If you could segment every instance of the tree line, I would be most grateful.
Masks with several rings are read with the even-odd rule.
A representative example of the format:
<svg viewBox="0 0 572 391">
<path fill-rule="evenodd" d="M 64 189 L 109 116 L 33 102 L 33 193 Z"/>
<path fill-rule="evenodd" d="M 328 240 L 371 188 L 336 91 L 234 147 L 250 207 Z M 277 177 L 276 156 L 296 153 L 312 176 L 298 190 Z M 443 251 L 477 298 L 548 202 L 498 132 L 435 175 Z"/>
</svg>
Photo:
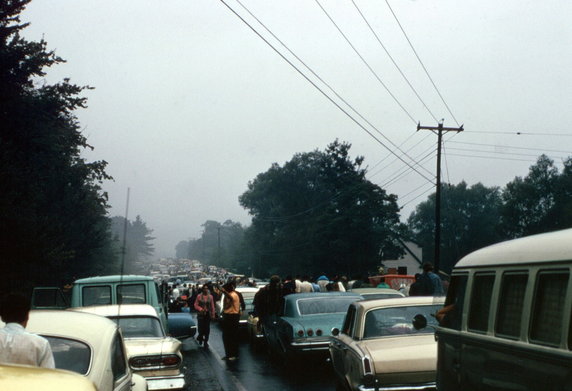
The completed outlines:
<svg viewBox="0 0 572 391">
<path fill-rule="evenodd" d="M 83 150 L 92 148 L 82 133 L 75 111 L 86 107 L 88 101 L 81 95 L 92 87 L 75 85 L 68 79 L 51 85 L 43 79 L 46 69 L 65 61 L 48 49 L 46 41 L 34 42 L 22 38 L 20 32 L 26 27 L 17 17 L 30 0 L 0 0 L 0 218 L 0 273 L 4 279 L 0 291 L 19 290 L 41 285 L 60 285 L 84 276 L 140 271 L 141 263 L 153 253 L 152 231 L 139 215 L 134 221 L 108 215 L 108 197 L 102 186 L 110 178 L 105 160 L 90 162 L 80 155 Z M 362 157 L 350 157 L 351 144 L 335 140 L 323 150 L 298 153 L 283 165 L 275 164 L 252 180 L 237 201 L 251 214 L 252 222 L 248 227 L 229 220 L 222 222 L 206 221 L 200 238 L 182 241 L 176 246 L 177 257 L 197 259 L 246 274 L 265 276 L 275 273 L 352 274 L 373 271 L 385 260 L 398 258 L 403 252 L 399 241 L 409 239 L 424 247 L 424 259 L 433 260 L 434 194 L 418 205 L 406 223 L 402 223 L 398 198 L 367 179 Z M 448 271 L 460 257 L 477 248 L 506 239 L 572 226 L 572 159 L 566 159 L 561 172 L 547 156 L 541 156 L 525 177 L 517 177 L 504 187 L 487 187 L 481 184 L 442 184 L 442 269 Z"/>
<path fill-rule="evenodd" d="M 26 290 L 39 285 L 61 285 L 83 276 L 117 273 L 121 270 L 121 255 L 123 251 L 119 242 L 122 232 L 113 229 L 114 221 L 108 217 L 108 196 L 102 188 L 103 182 L 112 179 L 106 171 L 107 161 L 88 162 L 80 155 L 83 150 L 93 148 L 82 134 L 75 110 L 86 108 L 87 102 L 82 93 L 92 87 L 75 85 L 68 78 L 56 84 L 49 84 L 43 79 L 46 69 L 65 61 L 47 48 L 46 41 L 35 42 L 24 39 L 19 33 L 28 25 L 21 23 L 19 16 L 30 0 L 0 0 L 0 190 L 0 274 L 3 278 L 0 292 Z M 132 260 L 151 251 L 147 246 L 142 254 L 136 243 L 144 223 L 139 217 L 132 224 L 127 258 Z"/>
<path fill-rule="evenodd" d="M 435 192 L 417 206 L 405 224 L 400 222 L 398 199 L 366 179 L 361 156 L 352 160 L 349 155 L 351 145 L 335 141 L 324 150 L 297 154 L 282 166 L 275 164 L 252 180 L 238 201 L 252 214 L 252 224 L 247 227 L 229 220 L 223 223 L 208 220 L 203 226 L 204 230 L 200 238 L 181 242 L 176 246 L 177 257 L 194 259 L 256 276 L 302 273 L 312 275 L 353 275 L 376 272 L 384 260 L 395 259 L 403 253 L 399 240 L 411 240 L 422 247 L 424 261 L 434 262 Z M 440 267 L 447 274 L 461 257 L 479 248 L 508 239 L 572 227 L 572 158 L 565 159 L 561 172 L 546 155 L 541 155 L 525 177 L 517 177 L 503 187 L 488 187 L 480 183 L 469 186 L 464 181 L 457 184 L 441 184 L 442 208 L 441 215 L 442 235 Z"/>
</svg>

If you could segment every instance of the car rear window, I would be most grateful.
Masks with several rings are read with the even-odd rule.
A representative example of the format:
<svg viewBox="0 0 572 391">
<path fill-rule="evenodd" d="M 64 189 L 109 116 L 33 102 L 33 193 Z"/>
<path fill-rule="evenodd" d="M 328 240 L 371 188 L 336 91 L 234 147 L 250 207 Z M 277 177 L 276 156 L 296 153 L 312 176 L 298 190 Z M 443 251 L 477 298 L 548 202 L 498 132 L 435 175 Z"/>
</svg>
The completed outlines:
<svg viewBox="0 0 572 391">
<path fill-rule="evenodd" d="M 297 303 L 300 315 L 326 314 L 333 313 L 346 313 L 350 304 L 361 299 L 357 297 L 337 297 L 327 298 L 323 297 L 315 298 L 300 299 Z"/>
<path fill-rule="evenodd" d="M 64 338 L 48 336 L 44 336 L 50 344 L 53 354 L 56 368 L 68 370 L 84 375 L 88 373 L 90 367 L 91 357 L 91 348 L 86 344 L 76 340 Z"/>
<path fill-rule="evenodd" d="M 151 317 L 114 317 L 110 318 L 119 325 L 122 331 L 124 338 L 140 338 L 159 337 L 163 337 L 164 335 L 161 325 L 158 319 Z"/>
<path fill-rule="evenodd" d="M 438 323 L 434 315 L 441 307 L 441 305 L 420 305 L 418 306 L 411 306 L 384 308 L 371 310 L 366 314 L 363 338 L 374 338 L 395 335 L 420 334 L 434 333 L 434 328 Z M 418 330 L 413 327 L 413 318 L 419 314 L 423 315 L 427 320 L 427 327 Z"/>
<path fill-rule="evenodd" d="M 83 306 L 102 305 L 112 304 L 111 295 L 111 286 L 87 286 L 82 288 L 82 300 Z"/>
<path fill-rule="evenodd" d="M 117 298 L 118 304 L 146 304 L 146 299 L 145 284 L 130 284 L 128 285 L 119 285 L 117 288 Z"/>
</svg>

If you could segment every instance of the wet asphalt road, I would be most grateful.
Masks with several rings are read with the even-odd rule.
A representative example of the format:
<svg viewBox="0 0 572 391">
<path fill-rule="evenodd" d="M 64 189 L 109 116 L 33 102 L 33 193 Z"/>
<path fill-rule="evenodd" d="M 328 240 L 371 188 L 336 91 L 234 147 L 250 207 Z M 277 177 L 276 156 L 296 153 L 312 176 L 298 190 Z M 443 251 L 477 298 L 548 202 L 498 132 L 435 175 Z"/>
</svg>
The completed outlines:
<svg viewBox="0 0 572 391">
<path fill-rule="evenodd" d="M 201 348 L 194 339 L 189 339 L 183 342 L 184 368 L 187 390 L 216 391 L 245 391 L 268 390 L 274 391 L 285 390 L 298 390 L 311 391 L 334 390 L 333 372 L 329 363 L 324 360 L 306 359 L 293 367 L 286 367 L 280 363 L 272 362 L 264 349 L 251 349 L 246 333 L 242 335 L 240 346 L 240 358 L 234 362 L 228 362 L 220 359 L 225 356 L 220 327 L 214 322 L 211 326 L 210 349 Z"/>
</svg>

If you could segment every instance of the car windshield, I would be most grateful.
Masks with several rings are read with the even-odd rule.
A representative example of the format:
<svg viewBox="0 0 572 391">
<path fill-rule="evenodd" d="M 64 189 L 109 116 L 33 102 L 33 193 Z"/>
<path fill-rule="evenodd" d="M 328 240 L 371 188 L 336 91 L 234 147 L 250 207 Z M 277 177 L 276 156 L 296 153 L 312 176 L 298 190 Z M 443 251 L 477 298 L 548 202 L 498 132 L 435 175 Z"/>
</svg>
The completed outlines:
<svg viewBox="0 0 572 391">
<path fill-rule="evenodd" d="M 87 344 L 76 340 L 58 337 L 44 336 L 50 344 L 51 349 L 53 353 L 56 368 L 68 370 L 84 375 L 89 371 L 91 358 L 91 350 Z"/>
<path fill-rule="evenodd" d="M 244 292 L 246 293 L 242 293 L 243 297 L 244 300 L 246 305 L 251 305 L 253 302 L 256 292 Z"/>
<path fill-rule="evenodd" d="M 372 338 L 395 335 L 421 334 L 434 333 L 434 328 L 430 326 L 437 326 L 438 323 L 434 315 L 442 306 L 438 305 L 419 305 L 417 306 L 410 306 L 386 308 L 371 310 L 366 314 L 363 338 Z M 423 315 L 427 320 L 427 327 L 419 330 L 415 329 L 412 323 L 414 316 L 419 314 Z"/>
<path fill-rule="evenodd" d="M 326 298 L 322 296 L 318 298 L 311 298 L 301 299 L 297 301 L 299 311 L 300 315 L 326 314 L 335 313 L 346 313 L 350 304 L 358 300 L 360 298 L 352 297 L 338 297 Z"/>
<path fill-rule="evenodd" d="M 122 330 L 124 338 L 138 338 L 161 337 L 165 337 L 160 323 L 157 318 L 149 317 L 112 317 L 111 319 L 118 323 Z"/>
</svg>

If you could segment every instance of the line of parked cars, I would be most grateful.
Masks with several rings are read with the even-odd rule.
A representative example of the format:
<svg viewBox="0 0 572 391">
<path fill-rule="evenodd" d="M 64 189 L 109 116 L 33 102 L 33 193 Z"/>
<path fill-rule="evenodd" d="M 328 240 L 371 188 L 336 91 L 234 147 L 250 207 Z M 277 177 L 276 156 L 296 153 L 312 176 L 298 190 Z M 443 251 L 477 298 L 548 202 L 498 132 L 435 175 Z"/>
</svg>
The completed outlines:
<svg viewBox="0 0 572 391">
<path fill-rule="evenodd" d="M 182 360 L 180 339 L 191 337 L 196 333 L 196 326 L 191 315 L 187 313 L 167 314 L 163 295 L 151 277 L 141 276 L 104 276 L 76 280 L 71 292 L 71 302 L 67 303 L 65 295 L 56 288 L 40 288 L 34 292 L 31 311 L 27 329 L 48 339 L 54 354 L 56 368 L 74 372 L 87 378 L 101 391 L 181 390 L 185 385 L 184 376 L 181 372 Z"/>
<path fill-rule="evenodd" d="M 435 390 L 437 350 L 434 333 L 437 322 L 435 314 L 443 305 L 444 297 L 406 297 L 398 290 L 379 288 L 360 288 L 347 292 L 307 293 L 290 294 L 284 297 L 282 314 L 263 326 L 252 312 L 247 321 L 250 343 L 256 348 L 265 343 L 271 355 L 287 364 L 304 363 L 309 356 L 328 359 L 332 362 L 336 379 L 336 389 L 340 391 L 399 390 Z"/>
</svg>

